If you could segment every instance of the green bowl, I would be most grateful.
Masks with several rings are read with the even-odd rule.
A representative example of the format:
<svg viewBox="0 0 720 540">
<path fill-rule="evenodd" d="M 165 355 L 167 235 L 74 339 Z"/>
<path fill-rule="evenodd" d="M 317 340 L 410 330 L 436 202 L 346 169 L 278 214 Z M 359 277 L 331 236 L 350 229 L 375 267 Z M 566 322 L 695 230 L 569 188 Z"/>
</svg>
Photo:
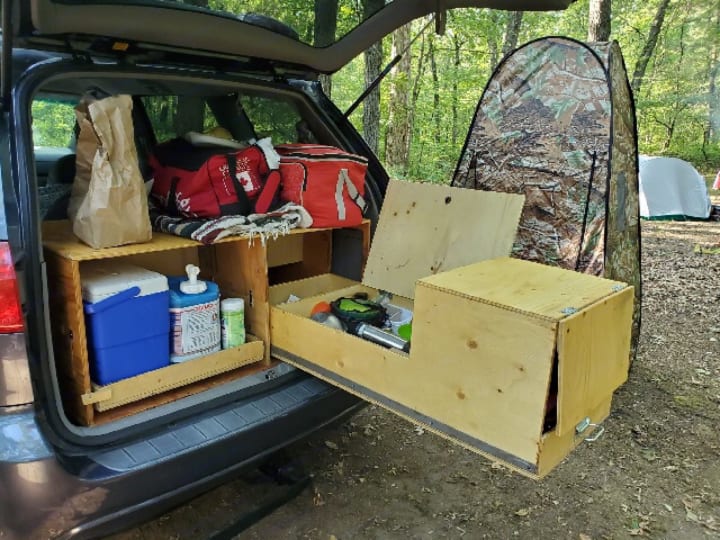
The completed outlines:
<svg viewBox="0 0 720 540">
<path fill-rule="evenodd" d="M 412 325 L 413 324 L 410 323 L 402 325 L 398 328 L 398 335 L 402 338 L 407 341 L 411 341 L 412 329 Z"/>
</svg>

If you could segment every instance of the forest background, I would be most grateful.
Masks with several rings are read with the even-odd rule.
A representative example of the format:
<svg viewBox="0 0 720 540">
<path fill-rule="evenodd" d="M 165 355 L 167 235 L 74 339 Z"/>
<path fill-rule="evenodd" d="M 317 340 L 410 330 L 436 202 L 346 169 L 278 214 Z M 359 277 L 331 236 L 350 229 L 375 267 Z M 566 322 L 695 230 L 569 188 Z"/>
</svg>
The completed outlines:
<svg viewBox="0 0 720 540">
<path fill-rule="evenodd" d="M 566 11 L 545 13 L 478 10 L 456 10 L 449 13 L 445 35 L 426 32 L 411 45 L 409 63 L 404 70 L 396 68 L 380 88 L 380 117 L 377 144 L 378 154 L 394 175 L 446 182 L 451 177 L 483 89 L 502 57 L 517 46 L 537 38 L 550 35 L 568 36 L 583 41 L 617 40 L 621 46 L 633 92 L 638 123 L 639 151 L 644 154 L 674 156 L 689 161 L 708 177 L 714 177 L 720 165 L 720 97 L 717 86 L 720 45 L 720 0 L 627 0 L 611 2 L 607 0 L 579 0 Z M 350 104 L 363 88 L 364 58 L 360 58 L 333 77 L 332 98 L 342 108 Z M 409 37 L 420 31 L 424 21 L 415 21 L 409 29 L 400 30 L 383 42 L 383 57 L 388 61 Z M 367 130 L 360 112 L 351 118 L 369 140 Z M 403 109 L 407 112 L 407 136 L 395 132 L 401 130 Z M 402 152 L 403 140 L 407 140 L 407 155 Z"/>
<path fill-rule="evenodd" d="M 346 110 L 399 51 L 406 51 L 390 73 L 350 117 L 393 176 L 446 183 L 451 177 L 484 87 L 503 56 L 525 42 L 548 35 L 565 36 L 584 41 L 616 40 L 620 44 L 633 91 L 638 122 L 639 150 L 643 154 L 673 156 L 689 161 L 711 180 L 720 167 L 720 92 L 717 85 L 720 50 L 720 0 L 578 0 L 564 12 L 518 12 L 466 9 L 448 11 L 444 34 L 435 33 L 435 23 L 423 18 L 401 28 L 332 76 L 321 78 L 326 91 L 341 110 Z M 314 0 L 315 19 L 307 17 L 308 0 L 293 0 L 269 3 L 263 0 L 177 0 L 189 4 L 239 13 L 272 6 L 272 14 L 298 31 L 301 38 L 321 46 L 336 39 L 328 30 L 339 35 L 385 4 L 385 0 Z M 57 110 L 34 111 L 38 140 L 53 141 L 55 131 L 67 133 Z M 322 18 L 334 17 L 338 24 L 321 27 Z"/>
</svg>

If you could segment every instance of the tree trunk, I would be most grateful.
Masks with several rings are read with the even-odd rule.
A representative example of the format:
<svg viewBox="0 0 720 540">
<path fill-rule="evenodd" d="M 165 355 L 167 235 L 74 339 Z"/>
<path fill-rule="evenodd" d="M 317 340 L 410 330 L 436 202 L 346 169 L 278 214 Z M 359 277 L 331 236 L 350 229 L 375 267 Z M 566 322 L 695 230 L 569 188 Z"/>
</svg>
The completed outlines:
<svg viewBox="0 0 720 540">
<path fill-rule="evenodd" d="M 440 144 L 441 140 L 441 129 L 440 106 L 440 98 L 439 81 L 437 65 L 436 52 L 434 40 L 434 36 L 430 36 L 428 53 L 430 60 L 433 88 L 433 108 L 432 117 L 434 120 L 434 126 L 433 139 L 436 144 Z"/>
<path fill-rule="evenodd" d="M 322 47 L 330 45 L 334 43 L 336 38 L 338 11 L 338 0 L 315 0 L 314 15 L 314 46 L 318 47 Z M 320 75 L 319 79 L 326 95 L 330 98 L 332 90 L 332 80 L 330 75 Z"/>
<path fill-rule="evenodd" d="M 516 11 L 511 13 L 506 26 L 502 51 L 503 58 L 504 57 L 516 48 L 522 23 L 524 12 L 520 11 Z"/>
<path fill-rule="evenodd" d="M 190 131 L 202 132 L 204 129 L 204 114 L 205 102 L 202 97 L 192 96 L 178 96 L 177 104 L 177 108 L 175 113 L 174 124 L 175 133 L 180 136 Z"/>
<path fill-rule="evenodd" d="M 715 144 L 720 143 L 720 96 L 718 93 L 717 81 L 719 72 L 720 48 L 720 7 L 720 2 L 718 2 L 712 26 L 712 47 L 710 55 L 708 97 L 709 102 L 708 113 L 708 123 L 706 131 L 705 142 Z"/>
<path fill-rule="evenodd" d="M 460 55 L 463 43 L 459 38 L 457 34 L 453 34 L 454 71 L 452 85 L 452 103 L 451 107 L 452 121 L 452 130 L 451 135 L 453 148 L 456 146 L 459 136 L 459 123 L 458 112 L 459 90 L 458 82 L 459 78 L 459 71 L 461 64 L 461 55 Z"/>
<path fill-rule="evenodd" d="M 368 95 L 364 103 L 363 110 L 363 136 L 372 151 L 377 154 L 379 145 L 380 105 L 380 84 Z M 365 59 L 365 84 L 367 88 L 380 74 L 382 67 L 383 54 L 381 41 L 368 48 L 364 55 Z M 384 6 L 384 0 L 363 0 L 364 14 L 366 18 L 373 14 Z"/>
<path fill-rule="evenodd" d="M 631 86 L 634 94 L 638 96 L 647 67 L 652 56 L 661 30 L 670 0 L 661 0 L 654 19 L 647 39 L 637 63 L 633 74 Z"/>
<path fill-rule="evenodd" d="M 594 42 L 603 41 L 609 41 L 611 32 L 611 0 L 590 0 L 589 10 L 588 41 Z"/>
<path fill-rule="evenodd" d="M 407 173 L 409 153 L 410 128 L 409 119 L 410 84 L 411 68 L 411 55 L 408 49 L 391 72 L 389 95 L 389 105 L 388 124 L 386 136 L 386 142 L 385 163 L 403 175 Z M 410 45 L 410 31 L 411 25 L 407 24 L 397 30 L 393 34 L 391 57 L 395 58 L 396 54 L 400 54 Z"/>
</svg>

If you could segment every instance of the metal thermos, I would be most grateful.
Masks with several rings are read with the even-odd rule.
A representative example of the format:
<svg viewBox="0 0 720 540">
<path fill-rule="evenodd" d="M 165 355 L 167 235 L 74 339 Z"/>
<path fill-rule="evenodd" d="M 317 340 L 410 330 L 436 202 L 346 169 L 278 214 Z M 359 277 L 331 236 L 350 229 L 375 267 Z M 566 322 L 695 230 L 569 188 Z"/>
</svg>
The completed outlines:
<svg viewBox="0 0 720 540">
<path fill-rule="evenodd" d="M 401 350 L 405 352 L 409 352 L 410 342 L 403 339 L 389 332 L 384 331 L 376 327 L 364 323 L 359 325 L 356 330 L 356 334 L 360 337 L 384 346 Z"/>
</svg>

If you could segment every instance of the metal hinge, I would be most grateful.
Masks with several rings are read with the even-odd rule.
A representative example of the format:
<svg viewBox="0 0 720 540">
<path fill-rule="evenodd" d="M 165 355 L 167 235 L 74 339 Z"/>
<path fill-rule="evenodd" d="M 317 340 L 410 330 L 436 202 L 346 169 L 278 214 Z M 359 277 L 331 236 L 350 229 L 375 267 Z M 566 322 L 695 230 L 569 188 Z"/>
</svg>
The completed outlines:
<svg viewBox="0 0 720 540">
<path fill-rule="evenodd" d="M 603 435 L 605 430 L 604 426 L 598 424 L 592 423 L 590 418 L 586 417 L 580 422 L 576 426 L 575 430 L 576 436 L 580 436 L 591 427 L 597 428 L 589 437 L 585 437 L 585 441 L 590 442 L 595 442 Z"/>
</svg>

